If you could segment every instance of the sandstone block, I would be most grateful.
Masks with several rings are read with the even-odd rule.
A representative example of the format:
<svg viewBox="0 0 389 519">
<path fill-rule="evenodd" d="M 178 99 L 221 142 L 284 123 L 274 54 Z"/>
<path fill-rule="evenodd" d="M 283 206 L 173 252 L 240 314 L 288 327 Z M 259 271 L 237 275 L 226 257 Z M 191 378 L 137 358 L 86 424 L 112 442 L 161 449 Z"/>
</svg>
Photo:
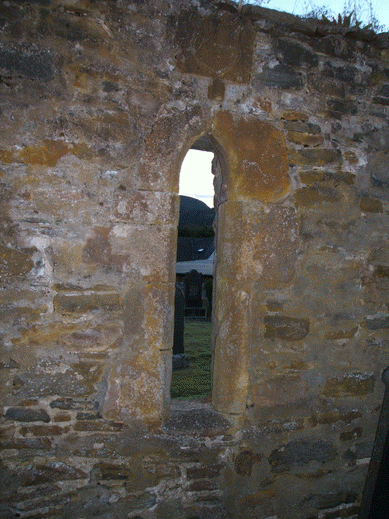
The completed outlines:
<svg viewBox="0 0 389 519">
<path fill-rule="evenodd" d="M 15 278 L 21 278 L 27 274 L 34 266 L 33 260 L 31 258 L 31 251 L 22 252 L 5 246 L 0 243 L 0 277 L 4 279 Z"/>
<path fill-rule="evenodd" d="M 60 293 L 54 297 L 54 307 L 56 312 L 65 314 L 93 312 L 99 310 L 110 310 L 110 311 L 119 309 L 123 307 L 123 299 L 119 294 L 115 293 L 74 294 Z"/>
<path fill-rule="evenodd" d="M 324 141 L 324 137 L 320 135 L 316 135 L 306 134 L 300 132 L 288 131 L 288 140 L 293 143 L 298 144 L 305 146 L 309 146 L 313 147 L 320 146 Z"/>
<path fill-rule="evenodd" d="M 345 375 L 337 377 L 328 378 L 323 389 L 323 395 L 327 397 L 343 398 L 346 397 L 362 397 L 374 391 L 375 383 L 375 376 L 369 373 L 349 373 Z"/>
<path fill-rule="evenodd" d="M 286 196 L 290 189 L 290 182 L 284 135 L 274 127 L 254 118 L 243 118 L 235 119 L 229 112 L 217 112 L 215 120 L 213 134 L 222 147 L 228 159 L 230 171 L 227 180 L 230 200 L 259 200 L 267 202 L 274 202 Z"/>
<path fill-rule="evenodd" d="M 178 20 L 175 38 L 175 42 L 181 49 L 177 62 L 178 69 L 183 72 L 228 80 L 239 83 L 249 82 L 251 73 L 254 33 L 250 25 L 244 20 L 224 12 L 218 16 L 200 16 L 190 11 L 187 13 L 183 13 Z"/>
<path fill-rule="evenodd" d="M 313 207 L 316 205 L 328 203 L 335 203 L 340 201 L 341 195 L 337 190 L 330 187 L 323 187 L 319 186 L 314 188 L 310 187 L 298 189 L 295 193 L 294 197 L 296 202 L 297 206 L 302 207 Z"/>
<path fill-rule="evenodd" d="M 258 411 L 261 412 L 261 409 L 273 407 L 276 408 L 283 405 L 291 405 L 297 401 L 305 398 L 309 389 L 307 382 L 298 374 L 291 373 L 277 376 L 263 377 L 263 381 L 258 382 L 257 384 L 253 383 L 251 390 L 253 406 L 258 407 Z"/>
<path fill-rule="evenodd" d="M 167 193 L 144 191 L 139 191 L 125 194 L 121 193 L 116 195 L 114 216 L 117 220 L 134 224 L 147 225 L 174 225 L 178 222 L 179 204 L 179 196 Z"/>
<path fill-rule="evenodd" d="M 309 166 L 313 166 L 317 167 L 326 166 L 330 164 L 338 164 L 341 160 L 341 154 L 340 150 L 332 149 L 326 149 L 309 149 L 295 150 L 289 149 L 288 152 L 289 163 L 292 165 Z"/>
<path fill-rule="evenodd" d="M 382 213 L 383 211 L 383 205 L 381 201 L 376 199 L 365 196 L 361 197 L 360 204 L 360 208 L 363 213 Z"/>
<path fill-rule="evenodd" d="M 298 341 L 303 339 L 309 334 L 309 320 L 305 319 L 291 318 L 293 317 L 274 315 L 270 315 L 264 317 L 265 329 L 265 337 L 273 339 L 278 338 L 287 341 Z"/>
</svg>

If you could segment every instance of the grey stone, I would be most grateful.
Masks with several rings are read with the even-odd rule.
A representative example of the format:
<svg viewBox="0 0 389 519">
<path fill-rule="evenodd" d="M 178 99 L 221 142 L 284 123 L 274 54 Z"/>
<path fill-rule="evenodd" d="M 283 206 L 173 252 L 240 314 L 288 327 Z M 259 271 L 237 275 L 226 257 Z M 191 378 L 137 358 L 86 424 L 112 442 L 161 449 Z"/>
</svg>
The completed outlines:
<svg viewBox="0 0 389 519">
<path fill-rule="evenodd" d="M 302 340 L 309 332 L 309 321 L 304 319 L 300 319 L 284 316 L 279 316 L 276 315 L 272 316 L 265 316 L 264 320 L 266 329 L 265 334 L 265 338 L 279 338 L 283 340 L 293 341 Z"/>
<path fill-rule="evenodd" d="M 287 65 L 294 67 L 316 67 L 319 62 L 317 54 L 312 50 L 305 46 L 295 41 L 290 40 L 286 38 L 280 38 L 276 43 L 275 50 L 282 54 L 282 61 Z"/>
<path fill-rule="evenodd" d="M 18 48 L 0 45 L 0 70 L 2 69 L 6 75 L 38 80 L 45 81 L 50 81 L 54 76 L 54 65 L 51 53 L 45 50 L 29 47 L 22 46 Z"/>
<path fill-rule="evenodd" d="M 337 452 L 334 446 L 328 442 L 320 440 L 316 441 L 306 440 L 297 440 L 291 442 L 286 445 L 272 451 L 269 457 L 269 462 L 272 467 L 272 472 L 284 472 L 289 470 L 294 466 L 301 466 L 310 462 L 311 461 L 317 461 L 323 463 L 333 460 L 337 456 Z"/>
<path fill-rule="evenodd" d="M 37 409 L 39 410 L 24 408 L 9 408 L 5 414 L 5 420 L 11 420 L 23 422 L 35 422 L 37 421 L 50 422 L 50 417 L 44 409 Z"/>
<path fill-rule="evenodd" d="M 255 81 L 262 85 L 281 88 L 282 89 L 302 89 L 302 82 L 299 76 L 292 67 L 283 64 L 279 64 L 272 67 L 266 65 L 261 73 L 256 76 Z"/>
</svg>

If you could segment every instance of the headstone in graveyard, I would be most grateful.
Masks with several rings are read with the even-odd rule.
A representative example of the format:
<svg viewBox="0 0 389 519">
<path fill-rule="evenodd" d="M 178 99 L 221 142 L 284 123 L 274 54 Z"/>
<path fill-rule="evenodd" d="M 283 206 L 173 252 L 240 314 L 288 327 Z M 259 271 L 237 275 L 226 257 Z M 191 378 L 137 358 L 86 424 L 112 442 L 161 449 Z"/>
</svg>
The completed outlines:
<svg viewBox="0 0 389 519">
<path fill-rule="evenodd" d="M 191 270 L 185 277 L 184 281 L 185 285 L 185 300 L 187 308 L 202 308 L 202 274 L 195 270 Z"/>
<path fill-rule="evenodd" d="M 185 296 L 183 290 L 176 284 L 175 293 L 174 316 L 174 332 L 173 351 L 173 355 L 184 354 L 184 326 L 185 304 Z"/>
</svg>

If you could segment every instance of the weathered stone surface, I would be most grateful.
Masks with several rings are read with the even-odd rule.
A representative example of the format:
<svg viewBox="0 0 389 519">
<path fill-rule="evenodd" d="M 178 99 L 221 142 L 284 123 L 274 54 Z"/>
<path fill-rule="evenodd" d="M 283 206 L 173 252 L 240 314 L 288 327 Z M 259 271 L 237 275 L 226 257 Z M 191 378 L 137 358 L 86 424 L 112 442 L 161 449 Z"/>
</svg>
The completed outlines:
<svg viewBox="0 0 389 519">
<path fill-rule="evenodd" d="M 370 176 L 372 185 L 376 187 L 387 189 L 387 185 L 389 182 L 389 177 L 387 168 L 388 154 L 387 150 L 383 150 L 379 151 L 372 151 L 368 156 L 368 163 L 366 169 L 366 173 Z"/>
<path fill-rule="evenodd" d="M 238 453 L 234 459 L 235 469 L 238 475 L 243 476 L 250 476 L 252 472 L 253 465 L 260 462 L 263 456 L 259 453 L 255 453 L 249 449 L 247 449 Z"/>
<path fill-rule="evenodd" d="M 333 460 L 337 454 L 335 447 L 331 443 L 321 440 L 317 441 L 313 440 L 295 440 L 273 451 L 269 457 L 269 462 L 272 467 L 272 471 L 278 473 L 287 471 L 296 466 L 307 464 L 312 461 L 316 461 L 321 463 L 325 463 Z"/>
<path fill-rule="evenodd" d="M 21 422 L 35 422 L 37 421 L 50 422 L 50 417 L 44 409 L 35 410 L 37 409 L 15 408 L 9 408 L 5 414 L 5 420 L 13 420 Z"/>
<path fill-rule="evenodd" d="M 298 90 L 302 88 L 302 81 L 298 73 L 290 66 L 281 64 L 274 65 L 265 65 L 260 73 L 255 76 L 255 84 L 257 88 L 265 86 L 284 89 L 287 90 L 292 89 L 296 89 Z"/>
<path fill-rule="evenodd" d="M 229 185 L 229 194 L 231 198 L 239 200 L 244 199 L 257 199 L 269 202 L 273 202 L 280 199 L 286 195 L 290 188 L 290 181 L 288 173 L 285 143 L 283 135 L 271 125 L 251 118 L 243 118 L 235 120 L 233 116 L 226 112 L 217 112 L 213 133 L 227 155 L 230 169 L 227 181 Z"/>
<path fill-rule="evenodd" d="M 381 201 L 368 197 L 362 197 L 360 203 L 360 207 L 362 212 L 371 213 L 382 213 L 383 211 L 383 206 Z"/>
<path fill-rule="evenodd" d="M 49 51 L 26 45 L 22 46 L 0 45 L 0 68 L 5 76 L 13 76 L 44 81 L 49 81 L 53 79 L 55 72 L 53 61 L 53 55 Z"/>
<path fill-rule="evenodd" d="M 348 424 L 355 420 L 356 420 L 362 417 L 362 413 L 359 411 L 349 411 L 345 413 L 342 413 L 338 411 L 329 411 L 324 413 L 320 413 L 316 415 L 312 415 L 309 420 L 312 427 L 316 427 L 319 424 L 327 424 L 329 425 L 335 423 L 340 422 Z"/>
<path fill-rule="evenodd" d="M 328 110 L 330 115 L 337 118 L 343 117 L 341 116 L 345 114 L 355 115 L 358 111 L 358 107 L 357 103 L 353 100 L 346 99 L 332 98 L 327 101 Z"/>
<path fill-rule="evenodd" d="M 56 311 L 63 314 L 92 312 L 98 310 L 115 310 L 121 308 L 123 305 L 123 300 L 120 294 L 114 293 L 72 294 L 60 293 L 55 296 L 54 301 L 54 306 Z"/>
<path fill-rule="evenodd" d="M 336 24 L 307 20 L 257 6 L 212 0 L 105 2 L 32 0 L 0 3 L 0 96 L 1 100 L 0 201 L 0 379 L 1 423 L 0 515 L 35 517 L 121 517 L 231 519 L 334 517 L 356 515 L 373 443 L 384 389 L 378 377 L 389 361 L 388 331 L 389 252 L 388 241 L 388 165 L 389 132 L 386 128 L 389 73 L 387 39 Z M 192 146 L 214 152 L 216 256 L 213 301 L 213 403 L 170 401 L 179 173 L 183 158 Z"/>
<path fill-rule="evenodd" d="M 289 163 L 292 165 L 313 166 L 326 166 L 330 164 L 339 163 L 341 160 L 341 154 L 340 150 L 332 149 L 311 149 L 293 150 L 289 149 L 288 152 Z"/>
<path fill-rule="evenodd" d="M 374 375 L 367 373 L 349 373 L 339 377 L 328 378 L 323 389 L 323 394 L 328 397 L 342 398 L 343 397 L 362 397 L 365 395 L 374 391 L 375 383 L 375 379 Z"/>
<path fill-rule="evenodd" d="M 312 49 L 307 46 L 287 38 L 280 38 L 275 44 L 275 51 L 282 54 L 282 60 L 284 63 L 293 67 L 307 67 L 312 68 L 317 66 L 319 62 L 318 56 Z"/>
<path fill-rule="evenodd" d="M 374 102 L 384 105 L 389 105 L 389 84 L 384 84 L 377 93 L 375 97 L 374 98 Z"/>
<path fill-rule="evenodd" d="M 273 339 L 278 338 L 288 341 L 296 341 L 304 339 L 309 334 L 309 320 L 294 318 L 286 316 L 273 315 L 271 316 L 265 316 L 264 320 L 265 324 L 265 337 Z"/>
<path fill-rule="evenodd" d="M 5 280 L 13 277 L 20 278 L 24 276 L 33 268 L 34 264 L 31 257 L 31 251 L 24 252 L 10 248 L 0 244 L 0 276 Z"/>
<path fill-rule="evenodd" d="M 243 19 L 222 12 L 216 17 L 203 17 L 190 11 L 187 13 L 183 13 L 178 20 L 175 38 L 176 44 L 181 47 L 182 53 L 177 56 L 177 67 L 183 72 L 202 75 L 241 83 L 249 81 L 251 74 L 253 43 L 254 35 L 250 24 Z"/>
<path fill-rule="evenodd" d="M 255 407 L 261 409 L 285 405 L 289 405 L 296 401 L 304 399 L 309 391 L 309 387 L 306 381 L 302 378 L 300 374 L 288 373 L 288 374 L 276 376 L 270 376 L 259 382 L 257 384 L 253 383 L 251 388 L 252 396 L 252 401 Z"/>
</svg>

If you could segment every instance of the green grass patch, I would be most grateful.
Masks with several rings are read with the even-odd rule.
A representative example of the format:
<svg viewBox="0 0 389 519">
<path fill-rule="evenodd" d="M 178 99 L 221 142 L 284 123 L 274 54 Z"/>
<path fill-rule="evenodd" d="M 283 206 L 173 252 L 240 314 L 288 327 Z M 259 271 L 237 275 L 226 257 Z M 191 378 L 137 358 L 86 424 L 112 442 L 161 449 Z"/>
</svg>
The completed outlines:
<svg viewBox="0 0 389 519">
<path fill-rule="evenodd" d="M 211 363 L 212 357 L 211 334 L 212 326 L 210 322 L 186 320 L 184 332 L 184 348 L 189 360 L 189 367 L 173 371 L 171 386 L 171 398 L 178 399 L 183 399 L 204 398 L 210 395 L 212 388 L 212 376 Z"/>
</svg>

